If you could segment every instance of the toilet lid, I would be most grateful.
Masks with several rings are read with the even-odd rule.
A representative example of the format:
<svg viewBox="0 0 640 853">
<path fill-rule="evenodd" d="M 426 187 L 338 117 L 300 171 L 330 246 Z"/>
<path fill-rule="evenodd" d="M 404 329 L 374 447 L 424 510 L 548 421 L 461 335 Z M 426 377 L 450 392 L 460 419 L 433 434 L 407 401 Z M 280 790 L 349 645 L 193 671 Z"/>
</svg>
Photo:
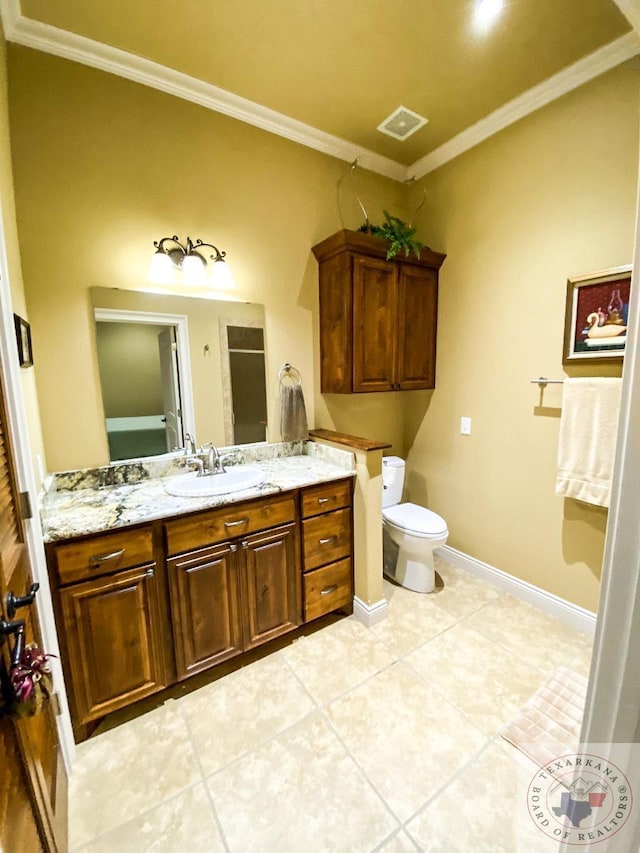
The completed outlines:
<svg viewBox="0 0 640 853">
<path fill-rule="evenodd" d="M 383 509 L 383 517 L 396 527 L 425 536 L 436 536 L 447 532 L 447 525 L 443 518 L 434 512 L 412 503 L 405 503 Z"/>
</svg>

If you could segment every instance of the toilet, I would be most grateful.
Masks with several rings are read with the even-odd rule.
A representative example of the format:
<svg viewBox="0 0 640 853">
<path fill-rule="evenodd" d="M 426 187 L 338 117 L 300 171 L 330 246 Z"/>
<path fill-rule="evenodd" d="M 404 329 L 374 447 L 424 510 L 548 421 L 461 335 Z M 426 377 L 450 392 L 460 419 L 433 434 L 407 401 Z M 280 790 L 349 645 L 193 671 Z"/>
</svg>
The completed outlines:
<svg viewBox="0 0 640 853">
<path fill-rule="evenodd" d="M 397 583 L 416 592 L 427 593 L 432 592 L 435 586 L 434 549 L 445 544 L 448 536 L 447 524 L 439 515 L 421 506 L 411 503 L 401 503 L 405 472 L 405 461 L 396 456 L 383 457 L 382 478 L 383 487 L 382 506 L 384 545 L 384 574 Z"/>
</svg>

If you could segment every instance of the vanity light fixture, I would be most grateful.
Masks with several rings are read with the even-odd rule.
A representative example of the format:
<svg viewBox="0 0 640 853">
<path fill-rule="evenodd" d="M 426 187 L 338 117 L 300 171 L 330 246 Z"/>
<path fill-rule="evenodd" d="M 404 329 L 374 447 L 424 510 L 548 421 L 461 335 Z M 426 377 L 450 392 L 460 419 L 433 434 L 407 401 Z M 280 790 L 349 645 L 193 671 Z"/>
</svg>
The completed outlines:
<svg viewBox="0 0 640 853">
<path fill-rule="evenodd" d="M 479 28 L 484 29 L 488 28 L 502 10 L 504 4 L 504 0 L 476 0 L 475 16 L 476 24 Z"/>
<path fill-rule="evenodd" d="M 157 284 L 175 284 L 179 282 L 179 272 L 183 284 L 190 286 L 202 286 L 208 283 L 216 290 L 233 290 L 234 284 L 229 266 L 225 259 L 225 253 L 212 244 L 203 242 L 199 237 L 194 243 L 188 236 L 184 246 L 175 235 L 154 242 L 156 250 L 152 257 L 148 275 L 148 280 Z M 209 255 L 212 262 L 209 279 L 206 274 L 207 260 L 201 252 L 205 248 L 213 249 L 216 255 Z"/>
</svg>

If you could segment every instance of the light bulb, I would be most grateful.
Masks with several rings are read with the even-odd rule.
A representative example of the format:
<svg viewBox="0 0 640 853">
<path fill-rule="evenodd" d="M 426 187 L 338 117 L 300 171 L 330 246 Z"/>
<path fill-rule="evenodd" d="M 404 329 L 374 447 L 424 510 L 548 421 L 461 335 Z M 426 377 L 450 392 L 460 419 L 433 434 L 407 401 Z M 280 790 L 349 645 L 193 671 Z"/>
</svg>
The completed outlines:
<svg viewBox="0 0 640 853">
<path fill-rule="evenodd" d="M 157 251 L 152 256 L 148 273 L 147 278 L 151 282 L 164 285 L 175 284 L 177 280 L 175 267 L 169 256 L 165 253 L 161 251 Z"/>
<path fill-rule="evenodd" d="M 184 256 L 182 263 L 183 283 L 190 286 L 200 286 L 206 283 L 205 267 L 201 258 L 194 254 Z"/>
<path fill-rule="evenodd" d="M 213 261 L 211 269 L 211 284 L 214 289 L 219 290 L 231 290 L 235 288 L 235 283 L 233 279 L 232 273 L 228 263 L 222 259 Z"/>
<path fill-rule="evenodd" d="M 475 11 L 475 17 L 477 24 L 481 27 L 486 27 L 490 25 L 493 20 L 497 17 L 502 10 L 504 4 L 504 0 L 478 0 Z"/>
</svg>

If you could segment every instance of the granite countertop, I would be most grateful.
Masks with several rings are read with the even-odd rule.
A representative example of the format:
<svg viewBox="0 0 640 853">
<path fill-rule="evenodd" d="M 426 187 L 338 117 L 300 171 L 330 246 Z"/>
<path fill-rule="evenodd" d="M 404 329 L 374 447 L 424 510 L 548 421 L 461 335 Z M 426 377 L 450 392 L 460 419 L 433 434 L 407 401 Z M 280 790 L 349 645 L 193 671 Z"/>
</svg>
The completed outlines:
<svg viewBox="0 0 640 853">
<path fill-rule="evenodd" d="M 102 468 L 68 472 L 53 475 L 51 488 L 42 499 L 40 511 L 45 542 L 52 542 L 83 535 L 101 532 L 153 520 L 231 504 L 241 501 L 355 475 L 354 454 L 312 442 L 296 442 L 287 444 L 237 446 L 220 450 L 226 465 L 249 463 L 264 470 L 265 480 L 260 486 L 224 495 L 198 498 L 172 496 L 166 490 L 166 483 L 172 477 L 186 472 L 180 466 L 180 457 L 172 456 L 164 460 L 138 461 L 134 463 L 116 463 Z"/>
</svg>

